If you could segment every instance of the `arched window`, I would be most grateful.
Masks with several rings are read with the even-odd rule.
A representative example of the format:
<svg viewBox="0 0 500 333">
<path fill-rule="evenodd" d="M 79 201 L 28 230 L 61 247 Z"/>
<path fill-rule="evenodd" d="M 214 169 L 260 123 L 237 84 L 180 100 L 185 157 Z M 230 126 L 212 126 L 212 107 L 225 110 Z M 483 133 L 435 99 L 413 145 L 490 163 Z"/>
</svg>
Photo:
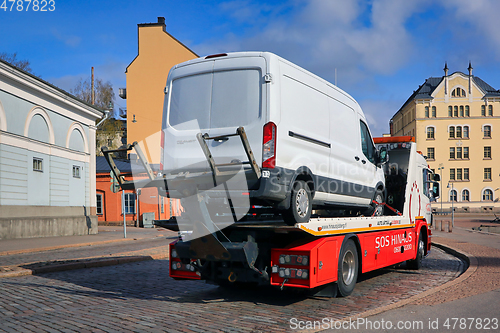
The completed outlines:
<svg viewBox="0 0 500 333">
<path fill-rule="evenodd" d="M 469 126 L 463 126 L 463 138 L 469 138 Z"/>
<path fill-rule="evenodd" d="M 465 108 L 465 117 L 470 117 L 470 109 L 468 105 L 466 105 Z"/>
<path fill-rule="evenodd" d="M 461 126 L 457 126 L 456 129 L 456 138 L 462 138 L 462 128 Z"/>
<path fill-rule="evenodd" d="M 452 106 L 448 106 L 448 117 L 452 117 L 453 116 L 452 111 Z"/>
<path fill-rule="evenodd" d="M 436 116 L 436 107 L 434 106 L 432 106 L 432 114 L 431 114 L 434 119 Z"/>
<path fill-rule="evenodd" d="M 458 202 L 457 201 L 457 191 L 454 189 L 450 191 L 450 201 Z"/>
<path fill-rule="evenodd" d="M 455 128 L 454 126 L 450 126 L 449 129 L 449 138 L 455 138 Z"/>
<path fill-rule="evenodd" d="M 486 114 L 485 109 L 485 105 L 481 105 L 481 116 L 485 116 Z"/>
<path fill-rule="evenodd" d="M 457 117 L 458 117 L 458 106 L 454 106 L 454 113 L 453 111 L 454 115 L 452 116 Z"/>
<path fill-rule="evenodd" d="M 493 105 L 488 105 L 488 116 L 493 116 Z"/>
<path fill-rule="evenodd" d="M 435 128 L 433 127 L 427 127 L 427 139 L 434 139 L 435 137 Z"/>
<path fill-rule="evenodd" d="M 470 194 L 469 190 L 465 189 L 462 192 L 462 201 L 466 201 L 466 202 L 470 201 Z"/>
<path fill-rule="evenodd" d="M 460 88 L 455 88 L 452 92 L 452 97 L 466 97 L 466 94 L 464 89 Z"/>
<path fill-rule="evenodd" d="M 460 117 L 464 117 L 464 106 L 460 106 L 459 108 L 460 112 L 459 113 Z"/>
<path fill-rule="evenodd" d="M 429 107 L 427 106 L 425 106 L 425 109 L 424 114 L 425 118 L 429 118 Z"/>
<path fill-rule="evenodd" d="M 491 138 L 491 126 L 487 125 L 486 124 L 483 128 L 483 137 L 486 138 Z"/>
<path fill-rule="evenodd" d="M 493 191 L 490 189 L 486 189 L 483 191 L 482 200 L 485 201 L 493 201 Z"/>
</svg>

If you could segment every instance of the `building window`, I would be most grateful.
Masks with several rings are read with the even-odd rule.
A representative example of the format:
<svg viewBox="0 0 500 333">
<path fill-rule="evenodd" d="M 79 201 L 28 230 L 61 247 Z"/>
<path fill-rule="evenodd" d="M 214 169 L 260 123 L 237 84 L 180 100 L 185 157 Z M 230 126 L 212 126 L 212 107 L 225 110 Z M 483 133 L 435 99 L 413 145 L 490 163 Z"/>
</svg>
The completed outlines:
<svg viewBox="0 0 500 333">
<path fill-rule="evenodd" d="M 466 202 L 470 201 L 470 195 L 469 190 L 465 189 L 462 192 L 462 201 L 466 201 Z"/>
<path fill-rule="evenodd" d="M 460 106 L 459 111 L 460 109 L 460 117 L 464 117 L 464 106 Z"/>
<path fill-rule="evenodd" d="M 450 180 L 455 180 L 455 170 L 456 169 L 452 168 L 450 170 Z"/>
<path fill-rule="evenodd" d="M 455 147 L 450 147 L 450 159 L 455 159 Z"/>
<path fill-rule="evenodd" d="M 465 180 L 469 180 L 469 168 L 464 168 L 463 171 L 463 179 Z"/>
<path fill-rule="evenodd" d="M 493 201 L 493 191 L 489 189 L 487 189 L 483 191 L 483 193 L 482 197 L 483 201 Z"/>
<path fill-rule="evenodd" d="M 491 179 L 491 168 L 484 168 L 484 180 L 489 181 L 491 181 L 492 177 Z"/>
<path fill-rule="evenodd" d="M 427 159 L 432 160 L 436 159 L 435 158 L 435 148 L 427 148 Z"/>
<path fill-rule="evenodd" d="M 456 106 L 454 106 L 454 117 L 458 117 L 458 107 Z"/>
<path fill-rule="evenodd" d="M 43 159 L 34 157 L 33 160 L 33 171 L 43 172 Z"/>
<path fill-rule="evenodd" d="M 427 106 L 425 106 L 425 110 L 424 114 L 425 118 L 429 118 L 429 107 Z"/>
<path fill-rule="evenodd" d="M 461 168 L 457 168 L 456 171 L 456 176 L 457 180 L 461 181 L 462 179 L 462 170 Z"/>
<path fill-rule="evenodd" d="M 453 190 L 450 191 L 450 201 L 458 202 L 457 201 L 457 191 L 453 189 Z"/>
<path fill-rule="evenodd" d="M 469 159 L 469 147 L 464 147 L 463 150 L 463 159 Z"/>
<path fill-rule="evenodd" d="M 431 114 L 434 119 L 436 116 L 436 107 L 434 106 L 432 106 L 432 110 L 431 113 L 433 114 Z"/>
<path fill-rule="evenodd" d="M 491 147 L 489 146 L 485 146 L 484 149 L 484 159 L 491 159 Z"/>
<path fill-rule="evenodd" d="M 456 150 L 456 159 L 462 159 L 462 149 L 461 147 L 457 147 Z"/>
<path fill-rule="evenodd" d="M 135 212 L 135 197 L 134 193 L 125 193 L 125 213 L 128 214 L 134 214 Z"/>
<path fill-rule="evenodd" d="M 469 138 L 469 126 L 464 126 L 463 129 L 463 138 Z"/>
<path fill-rule="evenodd" d="M 450 126 L 449 129 L 449 138 L 455 138 L 455 128 L 454 126 Z"/>
<path fill-rule="evenodd" d="M 80 166 L 73 166 L 73 170 L 72 173 L 74 178 L 81 178 L 80 175 Z"/>
<path fill-rule="evenodd" d="M 466 106 L 465 107 L 465 117 L 470 117 L 470 109 L 468 105 Z"/>
<path fill-rule="evenodd" d="M 461 126 L 457 126 L 456 129 L 456 138 L 462 138 L 462 128 Z"/>
<path fill-rule="evenodd" d="M 97 215 L 102 215 L 103 213 L 103 195 L 101 194 L 96 194 L 96 199 Z"/>
<path fill-rule="evenodd" d="M 435 130 L 434 127 L 428 127 L 427 130 L 427 139 L 432 139 L 436 138 L 434 136 L 435 131 L 434 133 Z"/>
<path fill-rule="evenodd" d="M 448 106 L 448 117 L 452 117 L 452 106 Z"/>
<path fill-rule="evenodd" d="M 161 204 L 160 202 L 161 206 L 161 213 L 164 213 L 164 197 L 161 197 Z"/>
<path fill-rule="evenodd" d="M 466 97 L 466 94 L 464 89 L 460 88 L 457 88 L 452 91 L 452 97 Z"/>
<path fill-rule="evenodd" d="M 485 105 L 482 105 L 481 108 L 481 116 L 485 116 L 486 115 L 485 110 Z"/>
<path fill-rule="evenodd" d="M 488 105 L 488 116 L 493 116 L 493 105 Z"/>
<path fill-rule="evenodd" d="M 487 125 L 486 124 L 483 128 L 483 137 L 486 138 L 491 138 L 491 126 Z"/>
</svg>

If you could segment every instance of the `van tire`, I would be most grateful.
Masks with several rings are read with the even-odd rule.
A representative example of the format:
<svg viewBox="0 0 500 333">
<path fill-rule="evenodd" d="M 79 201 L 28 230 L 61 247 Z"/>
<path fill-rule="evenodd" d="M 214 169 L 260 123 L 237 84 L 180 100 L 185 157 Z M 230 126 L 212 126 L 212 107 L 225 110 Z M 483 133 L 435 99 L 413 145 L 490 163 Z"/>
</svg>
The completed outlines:
<svg viewBox="0 0 500 333">
<path fill-rule="evenodd" d="M 305 223 L 309 221 L 311 215 L 312 209 L 312 198 L 310 190 L 306 183 L 301 180 L 295 181 L 295 183 L 291 192 L 291 199 L 290 208 L 282 213 L 283 217 L 286 224 L 294 226 L 297 223 Z"/>
<path fill-rule="evenodd" d="M 339 295 L 343 297 L 349 296 L 353 291 L 357 281 L 359 264 L 358 263 L 358 255 L 357 248 L 353 240 L 349 238 L 343 245 L 340 252 L 338 264 L 338 279 L 337 283 L 338 291 Z"/>
<path fill-rule="evenodd" d="M 371 202 L 370 208 L 367 209 L 364 214 L 366 216 L 383 216 L 384 214 L 385 198 L 383 190 L 377 189 L 375 192 L 373 199 L 372 204 Z M 378 205 L 373 202 L 374 201 L 375 201 L 381 204 Z"/>
</svg>

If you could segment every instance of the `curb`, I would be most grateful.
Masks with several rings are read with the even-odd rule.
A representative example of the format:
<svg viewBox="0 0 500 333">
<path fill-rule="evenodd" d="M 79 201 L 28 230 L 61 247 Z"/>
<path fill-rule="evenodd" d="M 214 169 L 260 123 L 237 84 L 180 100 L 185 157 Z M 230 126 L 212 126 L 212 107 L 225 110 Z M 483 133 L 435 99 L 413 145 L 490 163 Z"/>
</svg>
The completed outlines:
<svg viewBox="0 0 500 333">
<path fill-rule="evenodd" d="M 341 321 L 351 321 L 361 317 L 365 318 L 404 306 L 425 297 L 438 292 L 442 290 L 460 283 L 464 281 L 477 271 L 478 265 L 478 261 L 476 257 L 463 251 L 441 244 L 433 242 L 432 245 L 466 261 L 468 266 L 464 272 L 460 276 L 453 280 L 431 289 L 425 291 L 419 294 L 403 300 L 375 309 L 370 310 L 338 320 Z M 303 331 L 306 332 L 320 332 L 325 330 L 317 330 L 315 331 Z"/>
<path fill-rule="evenodd" d="M 137 240 L 143 238 L 124 238 L 122 239 L 110 240 L 104 241 L 100 241 L 84 243 L 72 244 L 62 245 L 47 247 L 31 249 L 27 249 L 10 251 L 6 251 L 0 252 L 0 256 L 14 255 L 18 254 L 33 253 L 54 250 L 64 248 L 83 247 L 87 246 L 100 245 L 118 242 Z"/>
<path fill-rule="evenodd" d="M 102 257 L 85 259 L 87 258 L 73 259 L 75 262 L 50 265 L 42 267 L 37 267 L 32 269 L 22 268 L 19 266 L 13 266 L 14 270 L 6 272 L 0 273 L 0 278 L 15 277 L 48 273 L 87 268 L 94 268 L 117 265 L 142 261 L 155 260 L 168 259 L 168 253 L 156 253 L 158 254 L 127 256 L 115 258 L 102 259 Z M 83 260 L 87 260 L 89 261 L 81 262 Z"/>
</svg>

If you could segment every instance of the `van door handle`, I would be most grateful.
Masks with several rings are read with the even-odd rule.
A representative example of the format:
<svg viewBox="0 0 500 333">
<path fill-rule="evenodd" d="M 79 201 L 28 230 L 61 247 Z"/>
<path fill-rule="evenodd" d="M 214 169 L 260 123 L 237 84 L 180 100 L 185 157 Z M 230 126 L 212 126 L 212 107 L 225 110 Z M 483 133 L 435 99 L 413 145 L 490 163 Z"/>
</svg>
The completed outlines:
<svg viewBox="0 0 500 333">
<path fill-rule="evenodd" d="M 366 164 L 366 160 L 362 160 L 362 163 L 365 164 Z"/>
<path fill-rule="evenodd" d="M 357 156 L 354 157 L 356 161 L 359 161 L 361 159 Z"/>
</svg>

